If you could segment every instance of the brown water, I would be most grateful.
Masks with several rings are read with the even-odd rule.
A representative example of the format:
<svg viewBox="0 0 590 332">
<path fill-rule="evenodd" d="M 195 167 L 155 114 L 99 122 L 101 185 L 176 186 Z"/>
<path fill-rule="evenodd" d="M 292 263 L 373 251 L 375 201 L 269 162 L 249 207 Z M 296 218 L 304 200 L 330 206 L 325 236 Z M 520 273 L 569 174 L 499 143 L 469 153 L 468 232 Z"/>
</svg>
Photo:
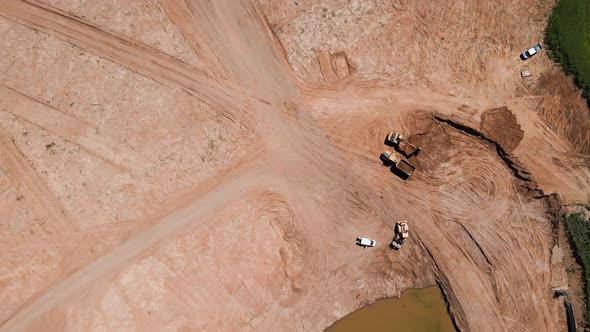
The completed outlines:
<svg viewBox="0 0 590 332">
<path fill-rule="evenodd" d="M 383 332 L 388 331 L 427 332 L 454 332 L 455 330 L 447 310 L 446 304 L 438 287 L 434 286 L 421 289 L 411 289 L 403 292 L 400 298 L 395 298 L 379 300 L 373 304 L 364 307 L 346 316 L 327 328 L 325 332 L 355 332 L 362 331 Z"/>
</svg>

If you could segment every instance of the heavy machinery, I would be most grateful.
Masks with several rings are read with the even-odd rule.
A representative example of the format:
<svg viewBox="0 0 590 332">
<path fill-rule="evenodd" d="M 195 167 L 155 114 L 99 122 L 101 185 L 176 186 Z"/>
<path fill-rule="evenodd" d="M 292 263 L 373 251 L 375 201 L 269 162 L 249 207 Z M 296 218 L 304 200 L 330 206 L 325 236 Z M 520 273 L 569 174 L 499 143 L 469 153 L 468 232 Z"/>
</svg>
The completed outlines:
<svg viewBox="0 0 590 332">
<path fill-rule="evenodd" d="M 380 157 L 384 164 L 388 165 L 392 165 L 403 174 L 406 180 L 414 171 L 416 167 L 401 158 L 396 158 L 393 152 L 389 151 L 384 151 Z"/>
<path fill-rule="evenodd" d="M 374 247 L 376 244 L 376 242 L 377 241 L 362 237 L 357 237 L 356 240 L 357 245 L 365 248 L 368 247 Z"/>
<path fill-rule="evenodd" d="M 409 229 L 407 223 L 407 221 L 399 221 L 394 228 L 394 232 L 395 234 L 390 246 L 391 248 L 395 250 L 399 250 L 409 236 Z"/>
<path fill-rule="evenodd" d="M 421 147 L 417 147 L 417 146 L 407 141 L 404 136 L 399 133 L 392 131 L 387 137 L 387 142 L 395 146 L 407 156 L 408 158 L 414 155 L 417 155 L 421 151 Z"/>
</svg>

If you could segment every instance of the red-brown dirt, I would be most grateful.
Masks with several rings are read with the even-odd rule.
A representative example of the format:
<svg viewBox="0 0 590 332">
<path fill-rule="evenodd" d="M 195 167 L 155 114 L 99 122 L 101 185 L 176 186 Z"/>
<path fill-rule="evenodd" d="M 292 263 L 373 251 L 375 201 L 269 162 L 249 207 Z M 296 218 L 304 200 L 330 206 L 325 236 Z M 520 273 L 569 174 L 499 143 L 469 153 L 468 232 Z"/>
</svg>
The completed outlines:
<svg viewBox="0 0 590 332">
<path fill-rule="evenodd" d="M 553 2 L 481 1 L 277 1 L 273 0 L 157 1 L 16 0 L 0 2 L 0 257 L 3 263 L 0 272 L 0 331 L 67 330 L 196 330 L 319 331 L 366 303 L 400 294 L 403 289 L 441 284 L 457 326 L 464 331 L 556 331 L 565 329 L 562 302 L 552 297 L 552 276 L 559 272 L 551 263 L 552 247 L 561 240 L 554 227 L 559 201 L 548 193 L 558 192 L 563 202 L 590 203 L 590 175 L 587 139 L 573 134 L 584 122 L 567 124 L 556 110 L 572 107 L 562 94 L 576 90 L 560 90 L 546 79 L 555 69 L 544 53 L 522 63 L 518 52 L 538 41 Z M 378 161 L 390 130 L 401 132 L 423 151 L 409 159 L 417 171 L 405 182 Z M 412 234 L 400 252 L 387 249 L 397 220 L 407 220 Z M 354 245 L 357 235 L 376 239 L 377 247 L 364 250 Z M 534 74 L 525 81 L 518 76 L 524 68 Z"/>
</svg>

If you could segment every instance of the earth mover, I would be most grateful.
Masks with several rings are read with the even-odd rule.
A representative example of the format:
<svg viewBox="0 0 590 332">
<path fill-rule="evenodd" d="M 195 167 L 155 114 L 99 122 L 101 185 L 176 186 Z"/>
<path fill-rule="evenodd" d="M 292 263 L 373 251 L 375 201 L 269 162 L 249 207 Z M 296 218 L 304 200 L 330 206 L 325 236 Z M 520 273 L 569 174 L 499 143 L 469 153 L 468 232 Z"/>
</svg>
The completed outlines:
<svg viewBox="0 0 590 332">
<path fill-rule="evenodd" d="M 417 155 L 421 151 L 421 147 L 417 147 L 417 146 L 407 141 L 404 136 L 397 132 L 391 131 L 387 138 L 387 142 L 398 147 L 402 151 L 406 154 L 407 157 L 412 157 L 410 156 Z"/>
<path fill-rule="evenodd" d="M 407 221 L 400 221 L 396 223 L 394 230 L 395 234 L 390 246 L 391 248 L 395 250 L 399 250 L 409 236 L 409 229 L 407 223 Z"/>
<path fill-rule="evenodd" d="M 388 165 L 392 165 L 404 175 L 403 177 L 406 179 L 414 172 L 415 168 L 416 167 L 401 158 L 396 158 L 393 152 L 389 151 L 384 151 L 380 157 L 384 164 Z"/>
</svg>

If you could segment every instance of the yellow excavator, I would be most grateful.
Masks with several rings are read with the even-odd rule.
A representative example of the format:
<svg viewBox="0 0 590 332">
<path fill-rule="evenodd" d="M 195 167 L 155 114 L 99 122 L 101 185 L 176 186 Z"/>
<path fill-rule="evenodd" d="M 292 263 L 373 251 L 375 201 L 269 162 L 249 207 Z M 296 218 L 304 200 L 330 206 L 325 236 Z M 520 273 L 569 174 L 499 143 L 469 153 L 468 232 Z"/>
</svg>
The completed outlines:
<svg viewBox="0 0 590 332">
<path fill-rule="evenodd" d="M 407 158 L 412 157 L 410 156 L 417 155 L 421 151 L 421 147 L 417 147 L 417 146 L 407 141 L 404 136 L 399 133 L 392 131 L 387 137 L 387 141 L 391 144 L 397 146 L 399 150 L 404 152 Z"/>
<path fill-rule="evenodd" d="M 405 221 L 401 221 L 397 222 L 394 231 L 395 234 L 390 246 L 391 248 L 395 250 L 399 250 L 409 236 L 409 229 L 407 223 L 407 221 L 403 220 Z"/>
</svg>

